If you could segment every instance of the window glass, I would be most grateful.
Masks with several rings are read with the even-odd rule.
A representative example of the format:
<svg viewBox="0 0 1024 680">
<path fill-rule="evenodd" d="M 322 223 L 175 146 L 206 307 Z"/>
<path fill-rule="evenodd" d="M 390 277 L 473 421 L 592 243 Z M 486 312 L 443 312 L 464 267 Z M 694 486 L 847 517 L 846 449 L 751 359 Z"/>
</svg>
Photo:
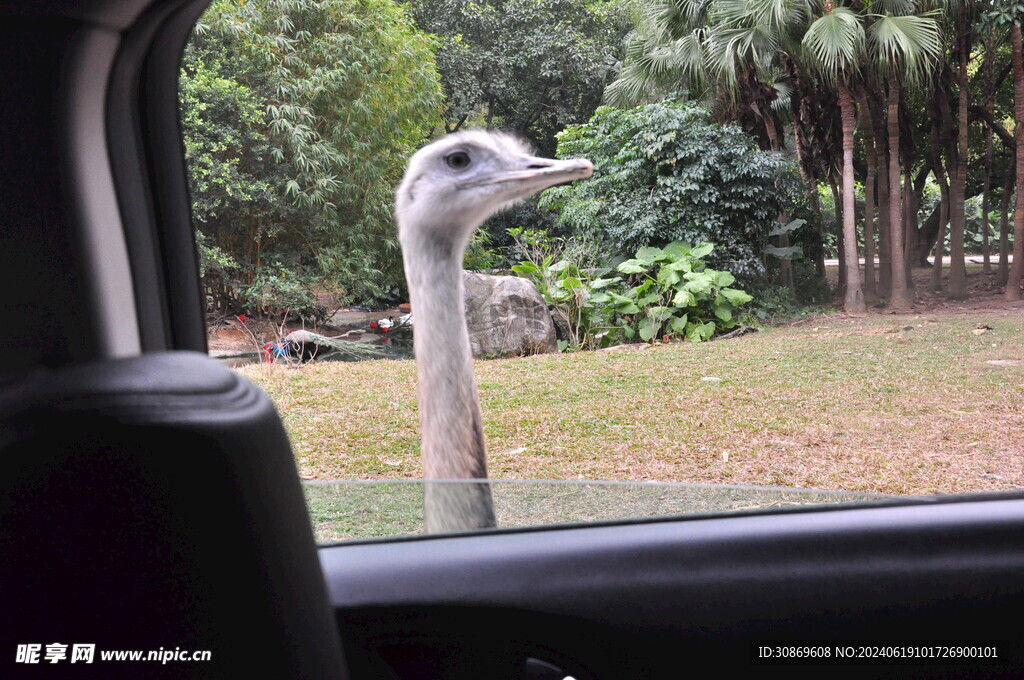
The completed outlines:
<svg viewBox="0 0 1024 680">
<path fill-rule="evenodd" d="M 764 29 L 775 47 L 717 38 L 764 25 L 752 4 L 733 3 L 728 13 L 681 13 L 662 0 L 516 0 L 477 3 L 376 0 L 215 0 L 196 26 L 181 63 L 180 105 L 212 353 L 271 394 L 289 432 L 318 540 L 330 542 L 492 525 L 510 527 L 759 510 L 829 503 L 891 502 L 896 497 L 1017 489 L 1024 485 L 1020 431 L 1024 357 L 1020 250 L 1013 266 L 1012 77 L 994 77 L 1009 66 L 1009 51 L 981 43 L 978 67 L 959 69 L 938 16 L 922 16 L 917 47 L 866 78 L 877 45 L 828 45 L 827 15 L 795 12 Z M 962 81 L 979 92 L 978 118 L 959 122 L 954 105 Z M 882 30 L 887 15 L 848 10 L 867 36 Z M 408 285 L 395 217 L 412 267 L 426 283 Z M 426 465 L 457 481 L 422 483 Z M 464 481 L 482 471 L 485 440 L 488 483 Z M 468 130 L 506 131 L 521 142 Z M 477 519 L 450 524 L 452 512 Z M 394 198 L 415 153 L 409 180 Z"/>
</svg>

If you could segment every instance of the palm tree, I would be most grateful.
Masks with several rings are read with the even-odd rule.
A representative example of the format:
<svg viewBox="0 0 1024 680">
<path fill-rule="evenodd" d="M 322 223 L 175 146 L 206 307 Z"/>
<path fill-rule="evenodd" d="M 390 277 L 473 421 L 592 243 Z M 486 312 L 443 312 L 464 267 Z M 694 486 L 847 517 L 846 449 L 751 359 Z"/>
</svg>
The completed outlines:
<svg viewBox="0 0 1024 680">
<path fill-rule="evenodd" d="M 922 86 L 928 82 L 928 77 L 942 54 L 941 30 L 933 11 L 919 16 L 911 13 L 917 9 L 917 2 L 893 0 L 884 4 L 887 13 L 876 15 L 860 14 L 864 19 L 870 22 L 866 29 L 868 54 L 871 67 L 875 69 L 887 86 L 886 104 L 889 151 L 889 243 L 891 250 L 891 289 L 889 308 L 896 310 L 907 310 L 913 305 L 913 292 L 908 282 L 903 223 L 901 212 L 903 191 L 900 182 L 900 139 L 899 108 L 904 89 Z"/>
<path fill-rule="evenodd" d="M 1014 217 L 1014 242 L 1013 263 L 1008 277 L 1005 294 L 1005 299 L 1009 301 L 1021 301 L 1021 282 L 1024 277 L 1024 47 L 1021 26 L 1015 23 L 1011 30 L 1011 40 L 1014 82 L 1015 123 L 1016 121 L 1015 136 L 1016 145 L 1015 154 L 1016 180 L 1017 184 Z"/>
<path fill-rule="evenodd" d="M 708 95 L 709 82 L 705 65 L 706 51 L 705 42 L 709 28 L 707 13 L 711 0 L 656 0 L 642 5 L 636 29 L 628 37 L 623 65 L 616 79 L 606 88 L 604 96 L 606 102 L 614 106 L 631 106 L 646 100 L 657 100 L 681 86 L 689 88 L 691 97 L 701 99 Z"/>
<path fill-rule="evenodd" d="M 780 148 L 779 120 L 770 103 L 780 88 L 772 88 L 771 75 L 785 72 L 794 103 L 813 99 L 821 84 L 803 65 L 808 54 L 839 91 L 840 107 L 845 113 L 844 146 L 851 146 L 856 123 L 853 89 L 858 68 L 867 62 L 878 74 L 866 80 L 888 86 L 888 93 L 871 93 L 886 98 L 889 114 L 887 134 L 890 154 L 887 192 L 879 191 L 879 209 L 888 208 L 888 232 L 881 240 L 892 245 L 892 292 L 889 304 L 898 309 L 909 308 L 912 302 L 906 276 L 899 160 L 899 104 L 904 88 L 925 84 L 932 65 L 942 55 L 940 29 L 933 12 L 917 16 L 921 3 L 910 0 L 886 0 L 871 7 L 884 13 L 872 14 L 861 4 L 840 7 L 837 0 L 829 0 L 822 14 L 812 0 L 657 0 L 646 12 L 630 45 L 625 66 L 605 94 L 610 103 L 633 103 L 640 98 L 682 86 L 693 88 L 703 96 L 718 96 L 744 102 L 733 110 L 752 113 L 773 148 Z M 808 140 L 799 114 L 793 116 L 799 152 L 833 146 L 828 138 Z M 856 308 L 864 293 L 846 277 L 851 307 Z M 844 203 L 852 196 L 853 180 L 844 181 Z M 848 227 L 844 226 L 844 242 L 855 244 Z M 844 222 L 851 220 L 855 212 L 848 208 Z M 809 39 L 806 34 L 821 21 Z M 849 256 L 856 263 L 855 246 Z"/>
<path fill-rule="evenodd" d="M 605 91 L 605 100 L 612 105 L 629 105 L 686 87 L 691 97 L 706 100 L 717 121 L 735 121 L 765 148 L 780 151 L 785 148 L 784 120 L 792 120 L 798 166 L 806 185 L 809 205 L 817 205 L 817 178 L 821 176 L 822 157 L 830 156 L 832 144 L 821 121 L 829 116 L 819 110 L 821 99 L 815 87 L 805 86 L 805 70 L 800 62 L 799 42 L 817 4 L 812 0 L 655 0 L 647 5 L 627 48 L 626 59 L 617 79 Z M 779 263 L 782 281 L 792 282 L 789 260 Z M 824 261 L 820 255 L 817 270 L 824 277 Z M 788 245 L 788 233 L 779 237 L 782 248 Z"/>
<path fill-rule="evenodd" d="M 950 249 L 951 261 L 948 295 L 955 299 L 965 299 L 967 295 L 966 270 L 964 243 L 966 217 L 965 212 L 965 202 L 968 161 L 968 65 L 972 45 L 975 2 L 963 1 L 955 3 L 953 24 L 956 36 L 954 41 L 955 73 L 958 88 L 957 111 L 958 130 L 954 156 L 955 168 L 950 184 Z"/>
<path fill-rule="evenodd" d="M 876 203 L 876 188 L 878 164 L 872 113 L 864 93 L 863 83 L 858 92 L 858 113 L 865 132 L 863 136 L 867 168 L 864 185 L 865 197 L 865 219 L 864 223 L 865 261 L 863 289 L 866 304 L 875 304 L 878 300 L 878 290 L 876 284 L 874 261 L 876 252 L 874 238 L 875 231 L 874 214 Z"/>
<path fill-rule="evenodd" d="M 848 7 L 834 7 L 832 0 L 824 0 L 824 14 L 813 22 L 807 30 L 802 42 L 804 51 L 826 81 L 837 88 L 842 122 L 842 186 L 844 259 L 845 279 L 844 310 L 850 313 L 863 313 L 866 309 L 859 266 L 856 235 L 855 190 L 853 154 L 857 114 L 851 84 L 856 77 L 857 66 L 866 44 L 864 30 L 856 14 Z"/>
<path fill-rule="evenodd" d="M 1024 21 L 1024 8 L 1015 0 L 989 0 L 986 4 L 986 10 L 983 14 L 984 23 L 990 28 L 1010 26 L 1010 38 L 1014 86 L 1015 150 L 1014 173 L 1007 173 L 1003 197 L 1003 224 L 1001 230 L 1000 278 L 1006 266 L 1005 262 L 1007 221 L 1006 211 L 1014 182 L 1016 197 L 1014 216 L 1014 232 L 1013 263 L 1006 280 L 1005 299 L 1009 301 L 1021 301 L 1021 283 L 1024 276 L 1024 48 L 1021 25 Z"/>
</svg>

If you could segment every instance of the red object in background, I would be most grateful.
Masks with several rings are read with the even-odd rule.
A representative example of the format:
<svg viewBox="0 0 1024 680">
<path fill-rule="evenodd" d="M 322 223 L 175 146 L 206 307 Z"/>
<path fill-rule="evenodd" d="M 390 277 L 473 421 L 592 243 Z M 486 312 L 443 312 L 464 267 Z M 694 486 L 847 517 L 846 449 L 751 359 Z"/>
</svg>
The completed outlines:
<svg viewBox="0 0 1024 680">
<path fill-rule="evenodd" d="M 387 339 L 383 339 L 382 343 L 384 344 L 388 344 L 389 340 Z"/>
<path fill-rule="evenodd" d="M 379 325 L 375 322 L 371 322 L 368 326 L 372 329 L 376 329 L 378 326 Z"/>
<path fill-rule="evenodd" d="M 389 329 L 385 327 L 381 327 L 383 328 L 380 328 L 381 332 L 385 333 L 388 332 Z"/>
<path fill-rule="evenodd" d="M 241 314 L 236 317 L 240 321 L 244 323 L 245 322 L 247 318 L 245 314 Z"/>
</svg>

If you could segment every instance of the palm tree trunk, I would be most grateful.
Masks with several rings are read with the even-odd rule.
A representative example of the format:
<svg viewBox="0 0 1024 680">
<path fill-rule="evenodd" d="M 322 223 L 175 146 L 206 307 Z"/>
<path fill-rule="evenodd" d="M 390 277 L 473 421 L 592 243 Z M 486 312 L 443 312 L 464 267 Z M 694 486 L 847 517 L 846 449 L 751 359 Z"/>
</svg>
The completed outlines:
<svg viewBox="0 0 1024 680">
<path fill-rule="evenodd" d="M 932 271 L 930 288 L 932 292 L 942 292 L 942 287 L 943 258 L 945 250 L 945 230 L 948 219 L 949 193 L 949 187 L 942 158 L 942 144 L 940 128 L 941 121 L 937 116 L 931 131 L 932 140 L 933 170 L 940 192 L 939 219 L 938 232 L 934 249 L 934 259 Z"/>
<path fill-rule="evenodd" d="M 915 191 L 913 177 L 912 158 L 903 158 L 904 193 L 903 197 L 904 207 L 903 213 L 904 255 L 904 265 L 907 285 L 912 292 L 913 288 L 912 273 L 916 258 L 918 236 L 917 215 L 919 203 L 918 195 Z"/>
<path fill-rule="evenodd" d="M 863 139 L 867 163 L 865 185 L 865 219 L 864 226 L 865 262 L 863 288 L 864 299 L 867 304 L 873 304 L 877 302 L 878 298 L 875 282 L 874 260 L 875 256 L 874 232 L 875 190 L 877 174 L 875 146 L 872 132 L 871 114 L 862 90 L 859 93 L 859 110 L 862 126 L 867 132 Z"/>
<path fill-rule="evenodd" d="M 983 273 L 988 274 L 992 272 L 991 261 L 990 222 L 989 216 L 991 193 L 991 181 L 994 147 L 994 138 L 992 126 L 984 122 L 985 150 L 984 169 L 982 199 L 982 235 Z M 986 58 L 983 64 L 983 103 L 986 110 L 991 113 L 993 109 L 994 85 L 994 44 L 991 38 L 991 34 L 987 34 L 983 46 L 992 57 Z"/>
<path fill-rule="evenodd" d="M 837 241 L 838 258 L 840 265 L 838 268 L 838 288 L 840 295 L 845 298 L 846 284 L 845 250 L 845 241 L 842 227 L 844 219 L 843 216 L 843 206 L 841 193 L 835 181 L 834 175 L 830 173 L 828 181 L 833 198 L 834 214 L 834 218 Z"/>
<path fill-rule="evenodd" d="M 999 263 L 997 269 L 996 286 L 1005 286 L 1008 279 L 1009 271 L 1008 261 L 1010 252 L 1009 241 L 1009 203 L 1014 190 L 1015 176 L 1011 169 L 1007 169 L 1001 201 Z"/>
<path fill-rule="evenodd" d="M 912 293 L 907 285 L 906 268 L 904 253 L 903 224 L 901 217 L 901 192 L 899 155 L 900 151 L 899 107 L 901 91 L 900 83 L 897 77 L 891 77 L 887 105 L 887 121 L 889 145 L 889 200 L 891 263 L 891 294 L 889 302 L 889 308 L 897 311 L 908 310 L 912 307 L 913 301 Z"/>
<path fill-rule="evenodd" d="M 878 281 L 878 297 L 888 299 L 891 295 L 891 253 L 890 238 L 891 230 L 890 217 L 891 213 L 888 146 L 887 134 L 882 103 L 882 95 L 878 88 L 877 81 L 869 75 L 867 81 L 868 86 L 867 99 L 872 111 L 872 120 L 877 168 L 877 185 L 879 258 Z"/>
<path fill-rule="evenodd" d="M 991 263 L 990 226 L 989 212 L 990 208 L 991 176 L 993 154 L 993 135 L 990 127 L 985 123 L 986 152 L 984 164 L 983 190 L 982 197 L 982 237 L 983 273 L 990 274 L 992 270 Z"/>
<path fill-rule="evenodd" d="M 954 299 L 965 299 L 967 295 L 965 256 L 964 247 L 965 223 L 965 201 L 968 159 L 968 111 L 968 89 L 967 62 L 969 55 L 969 38 L 961 38 L 959 48 L 957 73 L 958 89 L 958 130 L 956 144 L 956 168 L 951 181 L 950 192 L 951 196 L 950 215 L 950 255 L 951 259 L 948 295 Z"/>
<path fill-rule="evenodd" d="M 1009 274 L 1004 298 L 1009 301 L 1021 301 L 1021 281 L 1024 274 L 1024 49 L 1021 28 L 1015 25 L 1011 28 L 1011 33 L 1015 102 L 1015 160 L 1016 194 L 1014 217 L 1014 239 L 1012 267 Z"/>
<path fill-rule="evenodd" d="M 844 260 L 842 264 L 846 271 L 846 284 L 844 296 L 844 310 L 848 313 L 862 313 L 867 311 L 862 288 L 857 248 L 856 225 L 854 168 L 853 163 L 856 114 L 852 93 L 844 82 L 839 83 L 839 97 L 842 125 L 843 169 L 842 167 L 843 220 L 842 228 L 845 245 Z"/>
</svg>

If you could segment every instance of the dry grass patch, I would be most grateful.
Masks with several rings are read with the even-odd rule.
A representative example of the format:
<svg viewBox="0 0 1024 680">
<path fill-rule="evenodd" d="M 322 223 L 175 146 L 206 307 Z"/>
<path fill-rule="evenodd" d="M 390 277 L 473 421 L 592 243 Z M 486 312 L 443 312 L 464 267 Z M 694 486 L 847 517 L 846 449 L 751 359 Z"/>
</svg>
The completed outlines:
<svg viewBox="0 0 1024 680">
<path fill-rule="evenodd" d="M 722 342 L 658 346 L 642 352 L 593 352 L 480 362 L 476 366 L 493 477 L 646 480 L 765 485 L 907 494 L 1024 488 L 1024 364 L 992 365 L 987 361 L 1024 359 L 1024 314 L 995 309 L 986 313 L 823 318 L 795 327 L 776 328 Z M 238 369 L 272 394 L 284 418 L 303 474 L 320 480 L 414 478 L 420 475 L 414 363 L 408 362 L 315 363 L 298 369 L 258 365 Z M 992 328 L 975 334 L 979 322 Z"/>
</svg>

